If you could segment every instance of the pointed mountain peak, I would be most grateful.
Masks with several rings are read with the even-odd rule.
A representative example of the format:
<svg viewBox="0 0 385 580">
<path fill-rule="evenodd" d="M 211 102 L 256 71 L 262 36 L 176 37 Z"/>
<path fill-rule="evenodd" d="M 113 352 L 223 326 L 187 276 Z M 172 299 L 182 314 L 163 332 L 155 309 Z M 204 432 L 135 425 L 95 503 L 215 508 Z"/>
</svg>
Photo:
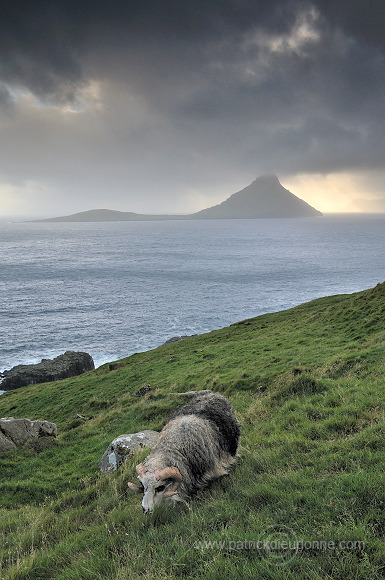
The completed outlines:
<svg viewBox="0 0 385 580">
<path fill-rule="evenodd" d="M 257 178 L 249 185 L 240 191 L 235 193 L 220 204 L 194 214 L 193 217 L 201 219 L 251 218 L 274 218 L 297 217 L 309 217 L 322 215 L 320 212 L 282 186 L 276 175 L 264 175 Z"/>
<path fill-rule="evenodd" d="M 253 182 L 253 184 L 272 184 L 276 185 L 278 183 L 280 186 L 279 177 L 273 174 L 266 174 L 268 175 L 263 175 L 256 178 Z"/>
</svg>

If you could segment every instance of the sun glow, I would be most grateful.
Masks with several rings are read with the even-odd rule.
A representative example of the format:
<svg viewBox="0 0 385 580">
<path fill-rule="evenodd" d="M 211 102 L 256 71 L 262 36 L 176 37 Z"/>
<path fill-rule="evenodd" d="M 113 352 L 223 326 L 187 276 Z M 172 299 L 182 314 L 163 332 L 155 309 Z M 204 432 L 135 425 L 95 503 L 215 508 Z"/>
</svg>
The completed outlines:
<svg viewBox="0 0 385 580">
<path fill-rule="evenodd" d="M 21 215 L 19 216 L 34 215 L 36 205 L 38 206 L 41 201 L 47 199 L 48 193 L 48 187 L 31 180 L 27 180 L 19 185 L 15 185 L 6 183 L 0 183 L 0 202 L 1 212 L 0 217 Z"/>
<path fill-rule="evenodd" d="M 13 87 L 8 87 L 13 100 L 19 107 L 26 108 L 50 111 L 56 111 L 65 114 L 77 114 L 92 110 L 100 111 L 104 108 L 102 96 L 102 83 L 97 80 L 90 80 L 89 82 L 75 87 L 69 86 L 67 92 L 63 89 L 62 94 L 50 95 L 43 99 L 38 95 L 26 89 Z"/>
<path fill-rule="evenodd" d="M 370 193 L 370 183 L 364 181 L 358 176 L 354 174 L 344 173 L 326 175 L 316 174 L 303 174 L 296 176 L 282 177 L 281 180 L 282 185 L 296 195 L 320 211 L 325 213 L 344 212 L 356 212 L 360 211 L 355 201 L 360 199 L 367 200 L 377 196 Z"/>
</svg>

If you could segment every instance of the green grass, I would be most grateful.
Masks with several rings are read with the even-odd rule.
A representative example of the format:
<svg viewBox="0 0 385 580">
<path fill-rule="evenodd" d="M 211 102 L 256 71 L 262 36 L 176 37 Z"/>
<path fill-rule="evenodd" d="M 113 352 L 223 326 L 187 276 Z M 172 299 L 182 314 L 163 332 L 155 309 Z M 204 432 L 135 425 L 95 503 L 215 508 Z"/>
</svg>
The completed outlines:
<svg viewBox="0 0 385 580">
<path fill-rule="evenodd" d="M 52 446 L 16 450 L 0 457 L 0 579 L 5 580 L 161 579 L 196 578 L 214 580 L 223 578 L 289 580 L 374 579 L 384 577 L 385 527 L 385 351 L 385 284 L 361 293 L 323 298 L 283 312 L 263 316 L 123 359 L 124 366 L 110 372 L 108 365 L 76 378 L 18 389 L 0 397 L 0 415 L 50 420 L 58 424 L 59 436 Z M 143 453 L 110 476 L 99 475 L 98 463 L 109 442 L 122 433 L 161 428 L 171 411 L 182 403 L 176 393 L 196 389 L 211 389 L 228 396 L 243 427 L 238 461 L 232 473 L 195 497 L 189 504 L 160 510 L 145 518 L 142 513 L 139 497 L 127 488 L 127 481 L 135 477 L 134 465 L 143 458 Z M 276 552 L 258 549 L 257 542 L 268 535 L 282 540 L 287 529 L 304 549 Z M 135 397 L 136 391 L 148 383 L 152 391 L 143 397 Z M 77 413 L 86 416 L 86 420 L 73 419 Z"/>
</svg>

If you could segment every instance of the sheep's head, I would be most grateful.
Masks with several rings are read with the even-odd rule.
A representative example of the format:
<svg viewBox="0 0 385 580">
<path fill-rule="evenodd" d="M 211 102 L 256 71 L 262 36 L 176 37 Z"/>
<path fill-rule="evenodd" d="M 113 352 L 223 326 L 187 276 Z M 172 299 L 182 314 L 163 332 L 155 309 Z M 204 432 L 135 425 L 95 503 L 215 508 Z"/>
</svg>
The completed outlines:
<svg viewBox="0 0 385 580">
<path fill-rule="evenodd" d="M 166 467 L 153 471 L 149 471 L 142 463 L 136 466 L 137 475 L 142 485 L 138 486 L 130 482 L 128 484 L 129 488 L 139 493 L 143 493 L 142 507 L 145 514 L 151 512 L 157 504 L 170 499 L 175 500 L 179 499 L 178 492 L 180 484 L 182 480 L 182 476 L 179 470 L 175 467 Z"/>
</svg>

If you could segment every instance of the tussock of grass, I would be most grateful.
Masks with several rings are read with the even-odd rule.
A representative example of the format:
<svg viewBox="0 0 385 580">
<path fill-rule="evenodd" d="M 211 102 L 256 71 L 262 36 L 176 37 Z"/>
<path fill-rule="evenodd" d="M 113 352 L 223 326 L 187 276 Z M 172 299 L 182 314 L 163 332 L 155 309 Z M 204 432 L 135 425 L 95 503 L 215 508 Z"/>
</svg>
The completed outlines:
<svg viewBox="0 0 385 580">
<path fill-rule="evenodd" d="M 0 457 L 0 578 L 7 580 L 154 579 L 201 578 L 213 580 L 227 578 L 287 580 L 308 579 L 374 579 L 383 576 L 385 485 L 385 400 L 384 395 L 385 285 L 353 295 L 324 298 L 280 313 L 266 315 L 216 331 L 131 356 L 112 370 L 107 364 L 93 372 L 64 381 L 26 387 L 0 397 L 0 415 L 55 421 L 60 429 L 56 444 L 20 449 Z M 144 451 L 109 477 L 98 474 L 98 463 L 109 442 L 120 434 L 161 428 L 171 412 L 184 401 L 176 394 L 187 390 L 209 388 L 230 398 L 243 428 L 238 461 L 230 475 L 199 494 L 193 501 L 143 517 L 139 497 L 128 489 L 127 482 L 136 478 L 134 466 L 146 455 Z M 314 543 L 277 566 L 276 554 L 250 547 L 269 529 L 278 530 L 277 526 L 290 528 L 298 541 Z M 335 543 L 325 551 L 313 544 L 325 540 Z M 152 389 L 142 397 L 135 394 L 147 384 Z M 362 542 L 358 548 L 345 548 L 356 541 Z M 86 419 L 74 419 L 78 413 Z"/>
</svg>

